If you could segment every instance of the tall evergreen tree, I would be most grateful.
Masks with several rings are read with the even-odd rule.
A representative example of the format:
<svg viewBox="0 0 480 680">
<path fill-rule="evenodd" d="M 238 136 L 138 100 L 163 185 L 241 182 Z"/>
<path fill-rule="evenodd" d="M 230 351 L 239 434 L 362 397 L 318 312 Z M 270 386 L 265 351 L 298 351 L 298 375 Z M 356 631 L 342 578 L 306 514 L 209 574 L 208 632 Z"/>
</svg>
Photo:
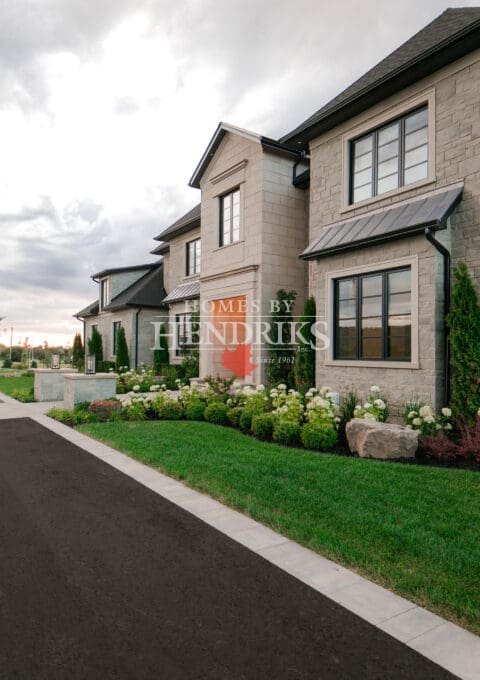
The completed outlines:
<svg viewBox="0 0 480 680">
<path fill-rule="evenodd" d="M 169 365 L 169 360 L 168 339 L 166 333 L 165 325 L 161 324 L 159 331 L 159 343 L 160 347 L 154 350 L 153 357 L 153 366 L 155 375 L 160 375 L 162 370 L 162 366 Z"/>
<path fill-rule="evenodd" d="M 452 368 L 451 389 L 451 406 L 454 416 L 459 417 L 463 416 L 469 421 L 473 421 L 480 406 L 480 309 L 476 291 L 465 263 L 460 263 L 454 272 L 456 282 L 453 288 L 451 310 L 448 316 L 447 321 L 450 331 L 451 361 Z"/>
<path fill-rule="evenodd" d="M 315 362 L 316 358 L 315 339 L 312 328 L 316 320 L 316 305 L 313 297 L 309 297 L 305 302 L 303 313 L 300 319 L 300 332 L 301 338 L 298 342 L 295 369 L 295 374 L 297 387 L 303 394 L 310 388 L 315 386 Z"/>
<path fill-rule="evenodd" d="M 282 289 L 277 291 L 277 296 L 271 318 L 270 339 L 270 353 L 269 362 L 267 368 L 267 376 L 270 383 L 275 384 L 285 384 L 289 387 L 294 387 L 294 368 L 295 346 L 291 341 L 291 323 L 293 322 L 292 307 L 297 295 L 295 291 L 286 291 Z"/>
<path fill-rule="evenodd" d="M 130 367 L 130 361 L 128 347 L 126 339 L 124 327 L 120 325 L 117 330 L 116 343 L 116 356 L 115 367 L 117 372 L 119 372 L 126 367 Z"/>
<path fill-rule="evenodd" d="M 101 365 L 103 361 L 103 343 L 101 334 L 98 331 L 96 327 L 93 327 L 91 337 L 87 340 L 88 354 L 94 354 L 96 358 L 96 366 L 98 370 L 101 370 Z"/>
<path fill-rule="evenodd" d="M 84 350 L 82 341 L 80 333 L 76 333 L 74 338 L 72 350 L 72 360 L 73 366 L 79 369 L 83 365 L 84 361 Z"/>
</svg>

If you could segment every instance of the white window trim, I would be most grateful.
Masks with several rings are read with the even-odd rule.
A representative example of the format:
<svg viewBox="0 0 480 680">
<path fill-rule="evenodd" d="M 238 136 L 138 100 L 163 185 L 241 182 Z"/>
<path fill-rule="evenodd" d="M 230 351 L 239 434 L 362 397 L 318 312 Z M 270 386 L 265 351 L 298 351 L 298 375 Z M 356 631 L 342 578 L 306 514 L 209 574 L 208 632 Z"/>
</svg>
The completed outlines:
<svg viewBox="0 0 480 680">
<path fill-rule="evenodd" d="M 111 303 L 111 288 L 110 277 L 105 277 L 100 280 L 100 311 L 103 311 L 106 306 Z M 105 288 L 107 292 L 106 296 L 107 300 L 104 305 L 104 301 L 103 290 Z"/>
<path fill-rule="evenodd" d="M 436 181 L 435 170 L 435 89 L 431 89 L 393 106 L 363 122 L 350 130 L 342 136 L 342 189 L 341 193 L 342 201 L 340 213 L 352 211 L 358 208 L 372 204 L 397 195 L 432 183 Z M 351 204 L 349 202 L 350 178 L 350 145 L 352 140 L 404 115 L 410 111 L 424 105 L 428 108 L 428 177 L 417 182 L 399 187 L 391 191 Z"/>
<path fill-rule="evenodd" d="M 322 364 L 326 366 L 364 367 L 375 368 L 420 369 L 419 358 L 419 310 L 418 301 L 419 293 L 418 270 L 418 256 L 414 256 L 407 257 L 339 270 L 327 272 L 325 276 L 326 308 L 327 329 L 329 340 L 329 346 L 327 350 L 327 357 Z M 334 359 L 334 283 L 336 279 L 376 271 L 382 271 L 410 265 L 411 271 L 412 296 L 411 303 L 412 308 L 411 357 L 411 362 L 395 361 L 339 360 Z"/>
</svg>

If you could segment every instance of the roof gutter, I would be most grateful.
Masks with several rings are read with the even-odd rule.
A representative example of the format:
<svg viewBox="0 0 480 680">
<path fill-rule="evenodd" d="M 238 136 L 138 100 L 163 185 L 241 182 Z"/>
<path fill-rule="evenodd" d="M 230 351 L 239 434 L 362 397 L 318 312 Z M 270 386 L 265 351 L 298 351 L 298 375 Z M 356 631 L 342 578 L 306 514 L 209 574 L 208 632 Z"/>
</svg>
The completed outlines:
<svg viewBox="0 0 480 680">
<path fill-rule="evenodd" d="M 443 393 L 444 401 L 444 406 L 448 406 L 450 399 L 450 353 L 449 330 L 447 319 L 450 309 L 451 271 L 451 255 L 448 249 L 434 237 L 432 228 L 428 226 L 425 230 L 425 237 L 435 248 L 439 252 L 443 259 L 443 292 L 444 296 L 443 309 L 444 354 L 443 359 L 444 389 Z"/>
</svg>

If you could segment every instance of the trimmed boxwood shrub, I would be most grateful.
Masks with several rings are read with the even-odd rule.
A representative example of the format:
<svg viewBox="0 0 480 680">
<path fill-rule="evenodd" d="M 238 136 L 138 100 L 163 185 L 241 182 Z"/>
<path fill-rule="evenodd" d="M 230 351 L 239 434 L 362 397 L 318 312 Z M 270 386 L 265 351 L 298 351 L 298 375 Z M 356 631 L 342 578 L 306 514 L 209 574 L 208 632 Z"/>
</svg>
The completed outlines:
<svg viewBox="0 0 480 680">
<path fill-rule="evenodd" d="M 298 444 L 300 440 L 301 431 L 301 427 L 296 421 L 282 420 L 277 420 L 273 429 L 273 440 L 278 443 L 289 445 Z"/>
<path fill-rule="evenodd" d="M 217 424 L 224 425 L 228 423 L 228 413 L 230 409 L 228 405 L 224 403 L 220 402 L 213 402 L 207 406 L 204 413 L 204 417 L 206 421 Z"/>
<path fill-rule="evenodd" d="M 162 420 L 178 420 L 182 419 L 184 415 L 184 411 L 182 406 L 179 402 L 172 399 L 160 401 L 154 405 L 155 412 L 158 418 Z"/>
<path fill-rule="evenodd" d="M 252 420 L 255 415 L 257 415 L 256 411 L 250 408 L 246 407 L 242 410 L 239 421 L 239 425 L 241 430 L 245 432 L 251 432 Z"/>
<path fill-rule="evenodd" d="M 231 425 L 238 428 L 240 425 L 240 418 L 245 408 L 238 406 L 230 409 L 227 415 L 228 415 L 228 419 Z"/>
<path fill-rule="evenodd" d="M 333 425 L 329 423 L 316 421 L 304 424 L 301 430 L 301 440 L 306 448 L 317 450 L 322 450 L 332 448 L 338 443 L 338 433 Z"/>
<path fill-rule="evenodd" d="M 263 413 L 265 414 L 260 414 L 253 417 L 251 423 L 251 430 L 254 436 L 260 439 L 265 440 L 271 440 L 276 419 L 272 413 Z"/>
<path fill-rule="evenodd" d="M 204 420 L 204 414 L 206 409 L 206 405 L 204 401 L 197 399 L 199 400 L 194 400 L 188 403 L 185 408 L 185 415 L 188 420 L 200 421 Z"/>
</svg>

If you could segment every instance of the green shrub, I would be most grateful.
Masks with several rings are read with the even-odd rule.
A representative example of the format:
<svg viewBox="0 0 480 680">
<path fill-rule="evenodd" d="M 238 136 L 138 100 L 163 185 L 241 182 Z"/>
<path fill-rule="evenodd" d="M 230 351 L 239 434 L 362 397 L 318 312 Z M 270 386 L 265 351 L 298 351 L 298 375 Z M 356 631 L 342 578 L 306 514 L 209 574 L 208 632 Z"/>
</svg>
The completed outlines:
<svg viewBox="0 0 480 680">
<path fill-rule="evenodd" d="M 96 414 L 85 411 L 77 411 L 65 409 L 52 408 L 45 414 L 48 416 L 68 426 L 73 427 L 80 424 L 97 422 Z"/>
<path fill-rule="evenodd" d="M 189 401 L 189 403 L 185 406 L 185 414 L 187 419 L 190 420 L 199 421 L 204 420 L 204 416 L 206 408 L 206 403 L 200 399 Z"/>
<path fill-rule="evenodd" d="M 103 360 L 103 344 L 102 335 L 100 334 L 95 326 L 92 327 L 91 336 L 87 342 L 88 354 L 94 354 L 96 358 L 96 362 L 97 370 L 101 370 L 99 368 Z"/>
<path fill-rule="evenodd" d="M 239 423 L 240 429 L 245 432 L 251 431 L 252 421 L 253 417 L 258 414 L 252 409 L 250 408 L 243 408 L 240 416 Z"/>
<path fill-rule="evenodd" d="M 72 350 L 72 363 L 74 367 L 80 370 L 83 366 L 84 360 L 84 356 L 85 352 L 83 346 L 82 339 L 80 333 L 76 333 L 74 337 L 73 345 Z"/>
<path fill-rule="evenodd" d="M 342 420 L 345 424 L 355 417 L 354 414 L 356 407 L 360 402 L 360 397 L 357 391 L 353 389 L 348 392 L 346 396 L 342 398 L 341 403 L 341 408 Z"/>
<path fill-rule="evenodd" d="M 12 361 L 8 358 L 3 360 L 3 367 L 6 368 L 11 368 L 12 366 Z"/>
<path fill-rule="evenodd" d="M 480 406 L 480 381 L 479 377 L 480 355 L 480 308 L 476 291 L 467 267 L 464 263 L 460 263 L 454 272 L 456 281 L 452 294 L 451 310 L 447 320 L 450 331 L 451 361 L 452 366 L 451 389 L 451 400 L 450 405 L 455 418 L 464 418 L 470 423 L 475 422 L 477 412 Z"/>
<path fill-rule="evenodd" d="M 169 364 L 169 359 L 168 340 L 166 332 L 165 325 L 161 324 L 159 331 L 159 345 L 158 349 L 155 349 L 153 353 L 153 371 L 155 375 L 162 375 L 161 371 L 163 366 Z"/>
<path fill-rule="evenodd" d="M 167 389 L 172 390 L 179 389 L 176 381 L 179 377 L 178 367 L 174 365 L 163 365 L 161 368 L 161 376 L 163 377 L 163 381 Z"/>
<path fill-rule="evenodd" d="M 155 413 L 160 420 L 181 420 L 184 416 L 184 411 L 182 405 L 177 401 L 173 399 L 161 399 L 159 400 L 154 400 L 152 406 Z"/>
<path fill-rule="evenodd" d="M 125 332 L 124 326 L 119 326 L 117 331 L 116 338 L 116 351 L 115 370 L 120 373 L 124 367 L 130 368 L 130 363 L 129 352 Z"/>
<path fill-rule="evenodd" d="M 276 419 L 274 415 L 270 413 L 265 413 L 263 414 L 253 416 L 251 423 L 251 430 L 254 436 L 262 440 L 271 440 L 273 435 L 273 430 L 275 425 Z"/>
<path fill-rule="evenodd" d="M 235 377 L 227 378 L 223 378 L 219 376 L 215 377 L 209 376 L 205 378 L 206 385 L 208 385 L 207 400 L 226 402 L 231 396 L 232 387 Z"/>
<path fill-rule="evenodd" d="M 230 409 L 228 405 L 224 403 L 216 401 L 209 404 L 206 408 L 204 413 L 204 417 L 207 422 L 223 425 L 225 425 L 228 423 L 228 413 Z"/>
<path fill-rule="evenodd" d="M 237 406 L 229 409 L 227 416 L 230 423 L 233 427 L 240 427 L 240 418 L 244 410 L 244 407 Z"/>
<path fill-rule="evenodd" d="M 280 419 L 276 421 L 273 430 L 273 440 L 278 443 L 288 445 L 299 444 L 301 433 L 301 428 L 300 424 L 294 421 Z"/>
<path fill-rule="evenodd" d="M 301 440 L 306 448 L 317 450 L 322 450 L 334 447 L 338 441 L 338 433 L 334 426 L 329 422 L 313 421 L 315 422 L 309 422 L 303 425 L 301 431 Z"/>
<path fill-rule="evenodd" d="M 29 388 L 13 390 L 10 394 L 11 398 L 24 403 L 29 403 L 35 401 L 34 396 L 34 392 L 33 388 Z"/>
<path fill-rule="evenodd" d="M 32 360 L 30 366 L 32 369 L 36 369 L 38 366 L 38 364 L 36 360 Z"/>
<path fill-rule="evenodd" d="M 179 377 L 184 380 L 188 381 L 192 378 L 198 378 L 199 374 L 199 361 L 197 357 L 193 356 L 188 356 L 183 359 L 179 367 Z"/>
<path fill-rule="evenodd" d="M 315 337 L 312 330 L 316 320 L 316 304 L 313 297 L 309 297 L 305 302 L 303 313 L 300 319 L 301 326 L 300 337 L 297 347 L 295 370 L 295 379 L 298 390 L 303 394 L 315 384 L 316 341 Z"/>
<path fill-rule="evenodd" d="M 122 419 L 130 421 L 143 421 L 147 419 L 147 407 L 142 399 L 132 399 L 130 402 L 123 406 L 121 413 Z"/>
</svg>

